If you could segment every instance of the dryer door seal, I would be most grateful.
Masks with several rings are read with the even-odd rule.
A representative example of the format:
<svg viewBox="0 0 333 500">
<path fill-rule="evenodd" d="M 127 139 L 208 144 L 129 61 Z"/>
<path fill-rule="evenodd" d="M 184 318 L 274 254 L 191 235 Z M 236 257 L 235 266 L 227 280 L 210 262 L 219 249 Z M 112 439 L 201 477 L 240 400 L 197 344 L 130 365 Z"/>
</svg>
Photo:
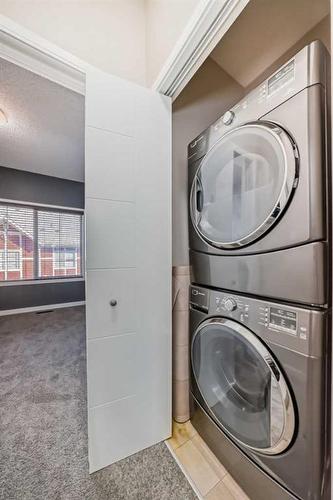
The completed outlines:
<svg viewBox="0 0 333 500">
<path fill-rule="evenodd" d="M 298 152 L 295 144 L 289 135 L 278 125 L 265 121 L 246 124 L 235 128 L 224 135 L 208 152 L 202 161 L 194 178 L 190 198 L 190 209 L 192 222 L 199 236 L 207 243 L 215 247 L 225 249 L 235 249 L 252 243 L 268 231 L 281 215 L 289 202 L 297 183 L 298 169 Z"/>
<path fill-rule="evenodd" d="M 213 318 L 202 323 L 194 334 L 191 346 L 191 361 L 194 378 L 207 410 L 219 426 L 241 445 L 256 452 L 268 455 L 274 455 L 283 452 L 291 443 L 295 430 L 295 414 L 292 397 L 285 379 L 276 361 L 262 342 L 247 328 L 233 320 L 222 318 Z"/>
</svg>

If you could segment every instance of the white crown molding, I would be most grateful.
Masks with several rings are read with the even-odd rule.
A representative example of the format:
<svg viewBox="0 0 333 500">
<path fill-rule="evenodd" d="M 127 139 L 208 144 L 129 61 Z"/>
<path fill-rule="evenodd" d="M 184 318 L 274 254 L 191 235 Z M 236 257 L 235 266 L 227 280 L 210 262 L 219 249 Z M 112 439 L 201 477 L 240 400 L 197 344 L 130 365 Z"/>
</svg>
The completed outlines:
<svg viewBox="0 0 333 500">
<path fill-rule="evenodd" d="M 0 57 L 1 57 L 39 75 L 64 86 L 81 94 L 85 95 L 85 74 L 92 66 L 76 57 L 11 20 L 11 19 L 0 14 Z"/>
<path fill-rule="evenodd" d="M 232 24 L 249 2 L 249 0 L 202 0 L 199 4 L 181 36 L 154 83 L 151 87 L 157 91 L 169 96 L 174 100 L 179 94 L 190 80 L 200 66 L 208 56 L 227 31 Z"/>
<path fill-rule="evenodd" d="M 201 0 L 185 29 L 151 88 L 175 99 L 245 7 L 250 0 Z M 85 91 L 85 74 L 94 67 L 6 17 L 0 14 L 0 57 L 84 95 Z"/>
</svg>

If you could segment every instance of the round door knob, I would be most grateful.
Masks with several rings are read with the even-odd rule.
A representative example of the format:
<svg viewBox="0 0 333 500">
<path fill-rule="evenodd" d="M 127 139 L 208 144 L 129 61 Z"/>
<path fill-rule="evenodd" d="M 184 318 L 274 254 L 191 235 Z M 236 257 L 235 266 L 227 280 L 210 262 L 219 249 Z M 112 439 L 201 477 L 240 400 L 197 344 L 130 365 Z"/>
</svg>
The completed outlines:
<svg viewBox="0 0 333 500">
<path fill-rule="evenodd" d="M 233 122 L 235 115 L 233 111 L 231 110 L 229 110 L 223 115 L 222 120 L 225 125 L 229 125 Z"/>
<path fill-rule="evenodd" d="M 235 300 L 231 298 L 227 298 L 224 302 L 224 306 L 226 310 L 230 312 L 235 310 L 237 308 L 237 304 Z"/>
<path fill-rule="evenodd" d="M 117 304 L 117 300 L 113 299 L 110 301 L 110 305 L 113 307 L 115 307 Z"/>
</svg>

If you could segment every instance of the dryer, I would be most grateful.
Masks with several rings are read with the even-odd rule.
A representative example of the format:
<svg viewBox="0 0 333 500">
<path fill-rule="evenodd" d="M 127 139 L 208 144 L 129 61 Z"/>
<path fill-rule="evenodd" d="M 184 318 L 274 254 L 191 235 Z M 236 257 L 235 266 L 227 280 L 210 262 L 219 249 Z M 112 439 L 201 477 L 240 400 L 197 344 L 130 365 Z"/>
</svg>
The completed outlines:
<svg viewBox="0 0 333 500">
<path fill-rule="evenodd" d="M 329 218 L 328 214 L 329 200 L 328 117 L 327 119 L 329 62 L 327 50 L 318 40 L 304 48 L 272 75 L 188 145 L 189 193 L 189 241 L 193 283 L 301 303 L 323 305 L 329 303 L 327 282 L 328 268 Z"/>
<path fill-rule="evenodd" d="M 190 291 L 191 379 L 192 408 L 191 421 L 214 452 L 251 498 L 258 500 L 289 500 L 297 498 L 303 500 L 321 500 L 329 498 L 330 473 L 329 464 L 329 365 L 328 312 L 320 309 L 289 306 L 274 301 L 255 299 L 244 295 L 232 294 L 191 285 Z"/>
</svg>

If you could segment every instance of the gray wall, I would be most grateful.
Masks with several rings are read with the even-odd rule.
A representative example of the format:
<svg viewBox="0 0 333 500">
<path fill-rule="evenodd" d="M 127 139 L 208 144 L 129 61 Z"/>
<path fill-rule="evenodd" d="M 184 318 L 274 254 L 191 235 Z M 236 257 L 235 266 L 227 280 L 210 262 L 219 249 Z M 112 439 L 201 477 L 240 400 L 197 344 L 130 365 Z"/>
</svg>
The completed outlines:
<svg viewBox="0 0 333 500">
<path fill-rule="evenodd" d="M 10 200 L 33 203 L 84 209 L 84 183 L 39 174 L 8 168 L 0 166 L 0 198 Z"/>
<path fill-rule="evenodd" d="M 84 183 L 12 169 L 0 166 L 0 199 L 40 204 L 53 205 L 61 207 L 79 208 L 84 209 Z M 0 310 L 16 309 L 26 307 L 81 301 L 85 299 L 85 288 L 84 281 L 67 282 L 26 284 L 0 285 Z"/>
</svg>

